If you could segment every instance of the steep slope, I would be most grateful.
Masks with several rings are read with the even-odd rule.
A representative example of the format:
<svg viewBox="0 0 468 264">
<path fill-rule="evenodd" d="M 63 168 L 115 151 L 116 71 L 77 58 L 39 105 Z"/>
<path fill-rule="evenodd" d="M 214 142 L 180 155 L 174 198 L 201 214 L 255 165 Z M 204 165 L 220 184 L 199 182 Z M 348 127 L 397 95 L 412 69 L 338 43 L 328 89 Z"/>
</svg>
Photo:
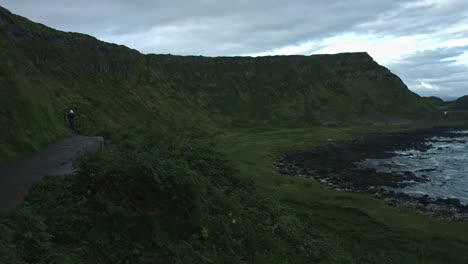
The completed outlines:
<svg viewBox="0 0 468 264">
<path fill-rule="evenodd" d="M 461 97 L 454 101 L 448 103 L 450 109 L 453 110 L 464 111 L 468 111 L 468 95 Z"/>
<path fill-rule="evenodd" d="M 457 100 L 446 102 L 443 108 L 446 111 L 448 111 L 446 116 L 450 119 L 455 120 L 468 120 L 468 95 L 458 98 Z"/>
<path fill-rule="evenodd" d="M 60 32 L 12 14 L 7 10 L 0 8 L 0 84 L 0 124 L 4 129 L 0 133 L 0 160 L 8 159 L 36 149 L 66 134 L 61 116 L 66 109 L 73 108 L 78 114 L 80 130 L 91 134 L 117 131 L 125 127 L 149 127 L 164 128 L 168 122 L 177 126 L 195 126 L 209 128 L 268 126 L 306 126 L 320 124 L 323 116 L 341 122 L 351 122 L 360 116 L 371 115 L 411 118 L 432 118 L 434 110 L 430 104 L 408 90 L 402 81 L 387 69 L 379 65 L 366 53 L 308 56 L 287 56 L 252 58 L 246 57 L 211 58 L 162 55 L 143 55 L 136 51 L 122 46 L 106 43 L 82 34 Z"/>
<path fill-rule="evenodd" d="M 445 105 L 445 101 L 442 99 L 438 97 L 434 96 L 430 96 L 428 97 L 423 97 L 424 101 L 425 100 L 429 103 L 435 106 L 439 107 L 443 107 Z"/>
</svg>

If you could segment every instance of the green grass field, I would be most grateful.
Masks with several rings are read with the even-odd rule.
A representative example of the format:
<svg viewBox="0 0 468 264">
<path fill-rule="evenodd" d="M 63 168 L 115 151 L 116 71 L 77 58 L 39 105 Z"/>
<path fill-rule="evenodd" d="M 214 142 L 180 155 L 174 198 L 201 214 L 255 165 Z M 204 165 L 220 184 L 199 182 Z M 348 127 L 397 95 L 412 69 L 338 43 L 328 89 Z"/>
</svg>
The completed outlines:
<svg viewBox="0 0 468 264">
<path fill-rule="evenodd" d="M 337 128 L 321 128 L 285 129 L 260 132 L 240 132 L 227 134 L 221 138 L 218 148 L 234 161 L 237 168 L 241 171 L 241 175 L 252 178 L 260 187 L 261 191 L 277 199 L 285 206 L 289 207 L 308 228 L 318 229 L 332 239 L 337 248 L 337 254 L 349 255 L 351 259 L 358 259 L 357 263 L 403 263 L 464 263 L 468 261 L 468 255 L 464 249 L 468 246 L 468 223 L 457 223 L 433 219 L 419 215 L 410 210 L 391 207 L 384 204 L 381 200 L 375 199 L 366 194 L 345 193 L 326 189 L 314 180 L 280 175 L 272 165 L 275 154 L 289 150 L 308 149 L 321 144 L 327 144 L 329 139 L 337 141 L 358 137 L 370 132 L 394 130 L 399 128 L 376 127 L 372 129 L 361 127 Z"/>
<path fill-rule="evenodd" d="M 313 180 L 280 175 L 273 165 L 275 155 L 284 151 L 309 149 L 323 144 L 360 137 L 372 132 L 399 131 L 410 127 L 386 126 L 350 126 L 346 127 L 324 127 L 226 130 L 195 144 L 186 136 L 166 137 L 149 132 L 149 138 L 126 142 L 122 147 L 114 147 L 86 158 L 77 177 L 54 177 L 45 179 L 35 186 L 22 205 L 12 211 L 0 213 L 0 262 L 9 263 L 241 263 L 467 263 L 468 223 L 458 223 L 421 216 L 410 210 L 391 207 L 365 194 L 338 192 L 325 188 Z M 217 152 L 201 146 L 212 145 Z"/>
</svg>

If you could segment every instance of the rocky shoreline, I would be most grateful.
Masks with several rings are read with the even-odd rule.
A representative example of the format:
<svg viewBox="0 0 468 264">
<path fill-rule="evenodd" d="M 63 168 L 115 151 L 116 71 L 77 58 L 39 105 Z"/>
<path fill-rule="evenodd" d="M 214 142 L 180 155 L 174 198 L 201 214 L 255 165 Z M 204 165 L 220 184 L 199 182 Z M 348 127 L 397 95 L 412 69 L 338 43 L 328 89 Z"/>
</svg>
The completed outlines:
<svg viewBox="0 0 468 264">
<path fill-rule="evenodd" d="M 375 134 L 349 141 L 330 144 L 307 151 L 300 151 L 284 153 L 277 156 L 275 162 L 275 166 L 281 174 L 286 175 L 313 178 L 329 188 L 338 191 L 358 192 L 367 193 L 377 198 L 384 200 L 388 205 L 411 208 L 424 215 L 456 221 L 468 221 L 468 205 L 462 205 L 458 199 L 448 199 L 432 198 L 426 195 L 422 196 L 409 195 L 404 193 L 387 190 L 386 187 L 397 188 L 417 183 L 431 181 L 427 177 L 414 175 L 410 170 L 402 173 L 388 172 L 378 172 L 374 169 L 361 169 L 355 164 L 359 161 L 370 158 L 389 158 L 396 155 L 392 151 L 413 149 L 426 152 L 431 146 L 426 143 L 427 139 L 434 137 L 454 138 L 458 136 L 454 131 L 468 128 L 459 126 L 456 128 L 435 128 L 415 130 L 404 132 Z"/>
</svg>

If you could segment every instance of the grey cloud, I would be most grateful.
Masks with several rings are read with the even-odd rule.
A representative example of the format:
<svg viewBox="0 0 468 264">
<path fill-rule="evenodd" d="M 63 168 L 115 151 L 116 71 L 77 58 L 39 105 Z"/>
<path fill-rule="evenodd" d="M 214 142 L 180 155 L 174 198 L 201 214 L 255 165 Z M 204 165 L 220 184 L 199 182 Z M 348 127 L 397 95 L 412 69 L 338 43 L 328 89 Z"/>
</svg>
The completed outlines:
<svg viewBox="0 0 468 264">
<path fill-rule="evenodd" d="M 67 0 L 42 0 L 39 7 L 37 3 L 25 0 L 0 0 L 0 4 L 32 19 L 63 30 L 83 32 L 108 40 L 117 39 L 134 34 L 140 35 L 170 26 L 175 28 L 170 36 L 183 42 L 172 42 L 172 53 L 179 54 L 195 53 L 206 55 L 230 55 L 260 52 L 312 39 L 316 39 L 348 30 L 353 26 L 376 19 L 381 11 L 397 8 L 401 3 L 411 2 L 402 0 L 392 1 L 359 0 L 355 1 L 341 0 L 337 1 L 305 0 L 288 1 L 276 0 L 236 0 L 216 1 L 212 0 L 190 1 L 177 0 L 173 1 L 160 0 L 154 1 L 100 0 L 102 1 L 88 0 L 75 1 Z M 143 51 L 159 53 L 168 49 L 157 42 Z M 186 25 L 191 24 L 191 32 L 185 32 Z M 217 50 L 216 46 L 225 47 Z M 209 25 L 208 29 L 202 26 Z"/>
<path fill-rule="evenodd" d="M 385 33 L 393 35 L 399 35 L 431 33 L 436 33 L 440 30 L 452 25 L 468 20 L 468 1 L 464 0 L 448 0 L 442 1 L 439 0 L 435 1 L 414 1 L 410 3 L 402 3 L 399 8 L 381 13 L 376 21 L 371 21 L 361 24 L 356 28 L 363 30 L 367 30 L 373 32 Z M 466 31 L 454 32 L 453 34 L 468 36 L 468 33 Z"/>
<path fill-rule="evenodd" d="M 378 1 L 374 0 L 337 0 L 333 1 L 313 0 L 200 0 L 196 1 L 182 0 L 79 0 L 41 0 L 40 2 L 29 0 L 0 0 L 0 4 L 13 12 L 27 17 L 33 20 L 61 30 L 87 33 L 104 40 L 126 45 L 146 53 L 168 53 L 184 55 L 206 55 L 211 56 L 248 54 L 266 52 L 290 45 L 295 45 L 309 41 L 320 43 L 321 39 L 345 33 L 374 33 L 378 35 L 397 36 L 411 36 L 415 34 L 424 34 L 437 35 L 440 39 L 468 38 L 468 29 L 461 27 L 457 30 L 443 33 L 439 30 L 457 25 L 468 24 L 468 0 L 427 1 L 401 0 Z M 459 55 L 463 48 L 422 52 L 405 58 L 406 62 L 390 65 L 391 69 L 401 76 L 415 91 L 423 93 L 428 91 L 416 87 L 424 80 L 442 87 L 437 93 L 463 94 L 466 88 L 466 67 L 442 60 Z"/>
<path fill-rule="evenodd" d="M 423 51 L 404 58 L 398 63 L 389 65 L 389 68 L 397 74 L 415 91 L 422 95 L 428 96 L 433 95 L 446 97 L 449 96 L 462 96 L 468 94 L 468 66 L 458 63 L 453 58 L 461 55 L 468 50 L 468 46 L 460 46 L 462 47 L 445 48 L 441 48 L 433 50 Z M 433 86 L 431 90 L 420 85 L 423 83 Z"/>
<path fill-rule="evenodd" d="M 370 0 L 339 0 L 335 1 L 307 0 L 284 1 L 280 0 L 200 0 L 196 1 L 180 0 L 136 0 L 132 1 L 124 0 L 41 0 L 39 5 L 36 1 L 26 0 L 0 0 L 0 4 L 24 16 L 59 29 L 87 33 L 105 40 L 127 40 L 135 36 L 145 35 L 152 38 L 151 42 L 134 40 L 136 46 L 131 46 L 145 52 L 182 54 L 223 55 L 236 55 L 268 51 L 279 47 L 322 38 L 346 32 L 378 32 L 392 34 L 414 32 L 426 32 L 455 23 L 467 15 L 468 3 L 464 0 L 451 0 L 449 5 L 437 4 L 414 6 L 419 1 L 405 0 L 380 1 Z M 165 36 L 151 35 L 166 30 L 168 26 L 173 29 Z M 166 43 L 161 38 L 168 38 L 173 40 Z M 457 32 L 462 35 L 466 32 Z"/>
</svg>

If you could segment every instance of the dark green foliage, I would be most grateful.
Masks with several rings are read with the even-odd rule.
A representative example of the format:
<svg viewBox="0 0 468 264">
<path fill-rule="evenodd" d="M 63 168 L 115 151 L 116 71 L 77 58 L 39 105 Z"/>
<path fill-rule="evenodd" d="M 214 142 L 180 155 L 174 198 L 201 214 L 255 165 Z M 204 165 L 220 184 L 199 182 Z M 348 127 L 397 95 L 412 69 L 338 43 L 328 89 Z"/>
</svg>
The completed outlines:
<svg viewBox="0 0 468 264">
<path fill-rule="evenodd" d="M 53 252 L 50 241 L 51 235 L 47 231 L 47 227 L 43 220 L 43 217 L 35 214 L 28 207 L 15 209 L 7 214 L 3 213 L 0 214 L 0 260 L 4 263 L 41 263 L 45 264 L 50 263 Z"/>
<path fill-rule="evenodd" d="M 83 194 L 85 190 L 76 183 L 76 179 L 69 177 L 58 178 L 60 177 L 47 176 L 32 187 L 22 206 L 30 207 L 37 214 L 42 216 L 49 232 L 53 234 L 52 241 L 58 244 L 79 238 L 89 227 L 92 224 L 87 216 L 89 210 L 86 208 L 87 200 Z"/>
<path fill-rule="evenodd" d="M 293 259 L 313 257 L 291 248 L 291 242 L 316 243 L 311 234 L 295 229 L 295 218 L 291 216 L 284 218 L 286 211 L 282 209 L 272 200 L 260 196 L 252 182 L 239 178 L 229 162 L 223 159 L 221 154 L 190 140 L 183 140 L 178 143 L 174 140 L 168 139 L 165 144 L 159 142 L 157 147 L 153 145 L 122 151 L 118 148 L 84 157 L 76 177 L 48 177 L 34 186 L 22 206 L 9 213 L 14 224 L 12 239 L 8 239 L 2 249 L 15 246 L 21 259 L 39 261 L 61 261 L 67 256 L 100 263 L 212 263 L 229 262 L 238 263 L 274 259 L 286 262 Z M 54 256 L 49 253 L 50 245 L 54 245 Z M 34 229 L 29 235 L 20 232 Z M 33 219 L 34 225 L 27 226 Z"/>
<path fill-rule="evenodd" d="M 47 177 L 33 187 L 23 204 L 18 208 L 1 215 L 0 230 L 0 258 L 6 263 L 287 263 L 413 263 L 420 258 L 432 263 L 441 263 L 446 258 L 456 263 L 467 259 L 462 253 L 463 241 L 456 241 L 414 230 L 400 230 L 386 225 L 357 208 L 351 208 L 319 202 L 308 202 L 306 197 L 294 203 L 296 197 L 286 201 L 265 195 L 251 180 L 243 179 L 222 154 L 212 150 L 204 143 L 185 137 L 146 140 L 151 144 L 143 146 L 128 144 L 84 157 L 77 175 L 72 177 Z M 296 195 L 309 195 L 305 192 Z"/>
</svg>

